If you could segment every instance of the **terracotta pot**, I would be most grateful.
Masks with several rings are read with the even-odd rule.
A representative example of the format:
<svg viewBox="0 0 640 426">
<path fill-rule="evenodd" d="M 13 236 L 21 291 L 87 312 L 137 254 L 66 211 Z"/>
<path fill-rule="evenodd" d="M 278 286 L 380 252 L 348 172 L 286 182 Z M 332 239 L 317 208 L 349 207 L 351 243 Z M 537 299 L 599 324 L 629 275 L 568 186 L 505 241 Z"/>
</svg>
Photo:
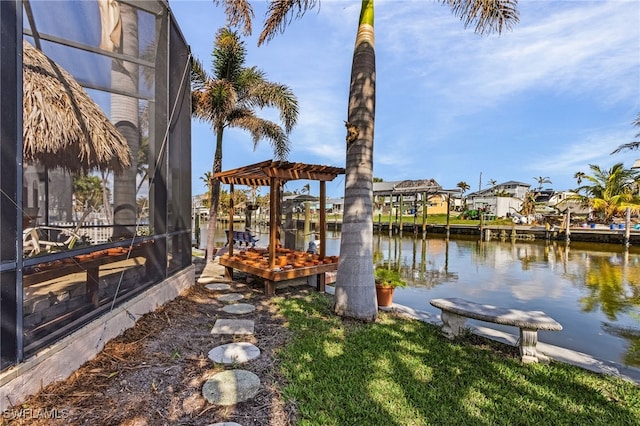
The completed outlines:
<svg viewBox="0 0 640 426">
<path fill-rule="evenodd" d="M 376 285 L 376 294 L 378 305 L 384 307 L 391 306 L 393 302 L 392 301 L 393 297 L 394 287 L 390 286 L 386 286 Z"/>
</svg>

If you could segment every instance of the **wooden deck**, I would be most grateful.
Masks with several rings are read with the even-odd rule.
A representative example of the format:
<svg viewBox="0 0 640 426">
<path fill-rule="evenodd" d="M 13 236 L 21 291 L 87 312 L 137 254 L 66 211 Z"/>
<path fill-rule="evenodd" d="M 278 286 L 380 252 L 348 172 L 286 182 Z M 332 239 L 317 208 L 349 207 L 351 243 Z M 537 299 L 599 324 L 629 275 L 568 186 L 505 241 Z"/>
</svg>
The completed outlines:
<svg viewBox="0 0 640 426">
<path fill-rule="evenodd" d="M 316 289 L 325 292 L 326 278 L 325 273 L 330 272 L 337 271 L 338 262 L 284 270 L 276 270 L 264 269 L 250 265 L 238 260 L 231 259 L 226 255 L 219 258 L 219 263 L 225 267 L 228 278 L 232 279 L 234 269 L 241 271 L 245 273 L 263 278 L 265 282 L 265 294 L 269 296 L 275 295 L 275 283 L 278 282 L 304 277 L 317 276 Z"/>
</svg>

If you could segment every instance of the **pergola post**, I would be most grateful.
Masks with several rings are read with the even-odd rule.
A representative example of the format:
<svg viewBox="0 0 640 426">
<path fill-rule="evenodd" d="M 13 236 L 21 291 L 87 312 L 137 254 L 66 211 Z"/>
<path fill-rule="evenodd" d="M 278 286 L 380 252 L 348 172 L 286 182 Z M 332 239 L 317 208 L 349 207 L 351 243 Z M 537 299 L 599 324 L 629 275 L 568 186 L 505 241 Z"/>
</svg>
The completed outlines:
<svg viewBox="0 0 640 426">
<path fill-rule="evenodd" d="M 230 189 L 229 212 L 228 236 L 228 244 L 229 250 L 228 248 L 229 257 L 233 256 L 233 248 L 234 242 L 233 237 L 234 237 L 233 233 L 234 219 L 234 204 L 233 200 L 234 192 L 234 185 L 230 183 Z"/>
<path fill-rule="evenodd" d="M 326 253 L 326 243 L 325 245 L 326 237 L 326 181 L 320 181 L 320 215 L 319 222 L 320 244 L 319 257 L 322 261 L 325 257 Z"/>
<path fill-rule="evenodd" d="M 279 187 L 280 183 L 279 179 L 272 177 L 270 179 L 270 217 L 269 240 L 269 267 L 271 270 L 275 267 L 276 247 L 278 239 L 278 235 L 279 222 L 278 218 L 280 205 L 279 201 L 280 195 Z"/>
</svg>

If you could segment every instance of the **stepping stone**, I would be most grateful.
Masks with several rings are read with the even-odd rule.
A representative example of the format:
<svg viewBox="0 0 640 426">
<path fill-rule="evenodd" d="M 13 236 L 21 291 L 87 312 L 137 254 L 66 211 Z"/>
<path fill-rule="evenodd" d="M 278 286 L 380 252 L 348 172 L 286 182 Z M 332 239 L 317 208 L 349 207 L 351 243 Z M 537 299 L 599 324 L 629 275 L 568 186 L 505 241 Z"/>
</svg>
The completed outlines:
<svg viewBox="0 0 640 426">
<path fill-rule="evenodd" d="M 218 291 L 223 290 L 228 290 L 232 287 L 228 284 L 220 283 L 215 283 L 211 284 L 207 284 L 205 287 L 210 290 Z"/>
<path fill-rule="evenodd" d="M 225 305 L 222 309 L 223 311 L 227 313 L 238 314 L 244 314 L 249 313 L 255 311 L 255 306 L 250 304 L 244 303 L 239 303 L 235 304 Z"/>
<path fill-rule="evenodd" d="M 210 276 L 202 276 L 197 279 L 197 283 L 204 284 L 208 284 L 218 282 L 220 281 L 220 279 L 216 277 Z"/>
<path fill-rule="evenodd" d="M 260 385 L 260 381 L 257 375 L 251 372 L 244 370 L 229 370 L 216 374 L 205 382 L 202 389 L 202 394 L 207 401 L 213 404 L 226 406 L 236 404 L 253 398 L 258 392 Z"/>
<path fill-rule="evenodd" d="M 217 299 L 224 302 L 228 302 L 237 301 L 243 299 L 244 297 L 243 295 L 236 293 L 228 293 L 230 294 L 226 294 L 218 296 Z"/>
<path fill-rule="evenodd" d="M 241 335 L 253 334 L 254 330 L 254 320 L 232 319 L 217 319 L 211 331 L 211 334 L 243 334 Z"/>
<path fill-rule="evenodd" d="M 257 358 L 260 354 L 260 349 L 251 343 L 245 342 L 239 342 L 237 343 L 232 343 L 219 346 L 209 351 L 208 356 L 213 362 L 224 364 L 244 363 Z"/>
<path fill-rule="evenodd" d="M 242 426 L 241 424 L 234 422 L 223 422 L 221 423 L 216 423 L 208 425 L 206 426 Z"/>
</svg>

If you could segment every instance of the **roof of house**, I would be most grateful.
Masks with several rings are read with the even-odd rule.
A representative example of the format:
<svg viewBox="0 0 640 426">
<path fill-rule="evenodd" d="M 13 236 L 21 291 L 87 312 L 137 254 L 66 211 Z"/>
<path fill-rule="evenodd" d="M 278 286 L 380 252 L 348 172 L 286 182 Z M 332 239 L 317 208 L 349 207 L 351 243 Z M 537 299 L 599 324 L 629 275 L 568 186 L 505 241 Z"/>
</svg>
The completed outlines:
<svg viewBox="0 0 640 426">
<path fill-rule="evenodd" d="M 393 194 L 433 192 L 438 192 L 442 190 L 442 187 L 433 179 L 423 179 L 419 180 L 409 180 L 385 182 L 373 182 L 373 192 L 380 195 Z"/>
</svg>

